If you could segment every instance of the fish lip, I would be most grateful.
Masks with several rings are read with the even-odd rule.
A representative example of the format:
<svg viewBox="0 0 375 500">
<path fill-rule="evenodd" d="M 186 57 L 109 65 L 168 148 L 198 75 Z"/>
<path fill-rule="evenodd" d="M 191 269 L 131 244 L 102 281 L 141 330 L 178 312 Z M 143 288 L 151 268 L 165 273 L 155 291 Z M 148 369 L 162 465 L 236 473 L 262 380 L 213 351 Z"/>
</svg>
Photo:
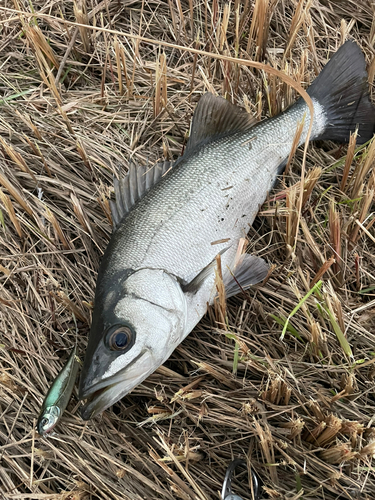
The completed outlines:
<svg viewBox="0 0 375 500">
<path fill-rule="evenodd" d="M 148 349 L 144 349 L 125 367 L 114 375 L 96 383 L 87 388 L 88 389 L 81 388 L 80 400 L 86 400 L 86 402 L 81 409 L 81 416 L 84 420 L 88 420 L 92 418 L 103 411 L 123 397 L 138 384 L 132 385 L 128 390 L 127 387 L 135 380 L 139 380 L 140 384 L 152 371 L 141 372 L 141 375 L 138 373 L 131 374 L 130 378 L 126 378 L 126 374 L 131 370 L 135 363 L 147 355 L 147 358 L 152 358 L 151 353 Z M 116 393 L 116 397 L 105 397 L 114 388 L 121 385 L 125 386 L 123 391 L 119 390 Z"/>
<path fill-rule="evenodd" d="M 90 386 L 86 388 L 82 387 L 80 389 L 79 399 L 82 400 L 87 399 L 94 395 L 94 393 L 98 392 L 104 388 L 113 386 L 119 383 L 124 381 L 123 376 L 132 366 L 148 352 L 148 349 L 143 349 L 128 365 L 115 374 Z"/>
</svg>

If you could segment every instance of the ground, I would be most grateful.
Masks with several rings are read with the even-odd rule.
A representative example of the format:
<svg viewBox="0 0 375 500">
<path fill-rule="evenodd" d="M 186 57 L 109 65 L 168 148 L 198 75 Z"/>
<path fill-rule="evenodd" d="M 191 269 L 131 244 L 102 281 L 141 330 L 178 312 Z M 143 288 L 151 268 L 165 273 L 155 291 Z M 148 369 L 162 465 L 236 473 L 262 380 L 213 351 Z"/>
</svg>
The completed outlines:
<svg viewBox="0 0 375 500">
<path fill-rule="evenodd" d="M 54 435 L 41 439 L 34 426 L 44 397 L 76 341 L 81 360 L 87 343 L 98 265 L 112 230 L 108 199 L 113 196 L 112 177 L 127 169 L 129 159 L 141 163 L 177 158 L 184 150 L 194 107 L 204 91 L 211 91 L 239 105 L 259 119 L 275 115 L 295 100 L 298 94 L 280 77 L 245 65 L 251 60 L 270 65 L 306 88 L 345 39 L 353 39 L 362 47 L 368 67 L 371 92 L 375 73 L 375 16 L 370 2 L 266 0 L 225 2 L 120 1 L 84 2 L 4 0 L 0 4 L 0 256 L 0 491 L 4 499 L 218 499 L 227 464 L 235 457 L 245 458 L 261 477 L 270 499 L 374 499 L 375 479 L 372 461 L 375 451 L 374 413 L 375 342 L 374 214 L 374 142 L 359 148 L 322 141 L 309 146 L 304 166 L 302 149 L 298 149 L 283 178 L 264 204 L 248 236 L 247 251 L 263 257 L 273 266 L 267 281 L 211 310 L 162 368 L 120 402 L 89 423 L 81 421 L 76 391 Z M 245 499 L 252 498 L 245 473 L 236 478 L 237 492 Z M 301 201 L 301 172 L 305 179 Z"/>
</svg>

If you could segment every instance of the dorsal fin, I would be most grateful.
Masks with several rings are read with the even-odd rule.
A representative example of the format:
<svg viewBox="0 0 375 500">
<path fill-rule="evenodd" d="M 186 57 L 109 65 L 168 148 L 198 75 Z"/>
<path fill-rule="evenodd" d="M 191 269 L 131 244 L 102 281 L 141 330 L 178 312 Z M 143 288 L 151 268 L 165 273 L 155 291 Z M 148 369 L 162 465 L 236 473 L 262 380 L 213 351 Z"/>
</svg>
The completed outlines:
<svg viewBox="0 0 375 500">
<path fill-rule="evenodd" d="M 146 192 L 157 183 L 160 179 L 172 166 L 172 162 L 167 161 L 156 164 L 150 168 L 146 166 L 138 166 L 134 163 L 130 161 L 128 173 L 120 179 L 114 178 L 115 201 L 109 200 L 113 221 L 113 230 L 117 227 L 122 218 L 129 212 L 131 208 L 139 199 L 143 197 Z"/>
<path fill-rule="evenodd" d="M 256 123 L 256 119 L 243 109 L 235 105 L 230 103 L 225 98 L 217 97 L 210 93 L 207 93 L 202 96 L 197 105 L 193 116 L 189 140 L 184 154 L 189 153 L 199 145 L 219 137 L 228 133 L 247 130 Z"/>
</svg>

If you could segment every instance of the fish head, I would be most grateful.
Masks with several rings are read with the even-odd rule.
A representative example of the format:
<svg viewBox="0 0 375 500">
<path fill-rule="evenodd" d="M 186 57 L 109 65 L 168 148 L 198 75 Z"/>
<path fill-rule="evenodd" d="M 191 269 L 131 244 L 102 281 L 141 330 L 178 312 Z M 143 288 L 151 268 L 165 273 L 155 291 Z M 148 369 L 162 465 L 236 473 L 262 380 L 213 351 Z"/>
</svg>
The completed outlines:
<svg viewBox="0 0 375 500">
<path fill-rule="evenodd" d="M 40 435 L 44 435 L 52 431 L 52 430 L 56 425 L 59 420 L 61 415 L 61 408 L 55 405 L 47 407 L 43 409 L 38 418 L 37 423 L 37 430 Z"/>
<path fill-rule="evenodd" d="M 185 336 L 187 308 L 185 297 L 178 281 L 163 270 L 142 269 L 127 276 L 118 282 L 112 280 L 105 292 L 97 291 L 92 324 L 80 382 L 80 399 L 87 399 L 86 403 L 82 409 L 81 415 L 84 420 L 90 419 L 110 406 L 123 397 L 152 373 L 166 360 Z"/>
</svg>

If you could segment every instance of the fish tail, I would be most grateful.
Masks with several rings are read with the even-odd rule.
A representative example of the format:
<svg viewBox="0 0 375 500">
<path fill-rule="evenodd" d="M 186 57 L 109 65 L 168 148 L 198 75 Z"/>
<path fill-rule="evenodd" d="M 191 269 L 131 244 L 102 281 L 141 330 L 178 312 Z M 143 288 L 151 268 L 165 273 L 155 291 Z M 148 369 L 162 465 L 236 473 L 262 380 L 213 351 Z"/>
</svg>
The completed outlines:
<svg viewBox="0 0 375 500">
<path fill-rule="evenodd" d="M 316 139 L 334 140 L 340 142 L 348 142 L 351 134 L 358 127 L 357 143 L 362 144 L 371 139 L 375 131 L 375 108 L 370 102 L 368 90 L 368 77 L 364 55 L 359 47 L 355 42 L 347 41 L 333 56 L 307 91 L 311 98 L 316 100 L 322 108 L 325 118 L 325 125 L 324 130 Z"/>
</svg>

